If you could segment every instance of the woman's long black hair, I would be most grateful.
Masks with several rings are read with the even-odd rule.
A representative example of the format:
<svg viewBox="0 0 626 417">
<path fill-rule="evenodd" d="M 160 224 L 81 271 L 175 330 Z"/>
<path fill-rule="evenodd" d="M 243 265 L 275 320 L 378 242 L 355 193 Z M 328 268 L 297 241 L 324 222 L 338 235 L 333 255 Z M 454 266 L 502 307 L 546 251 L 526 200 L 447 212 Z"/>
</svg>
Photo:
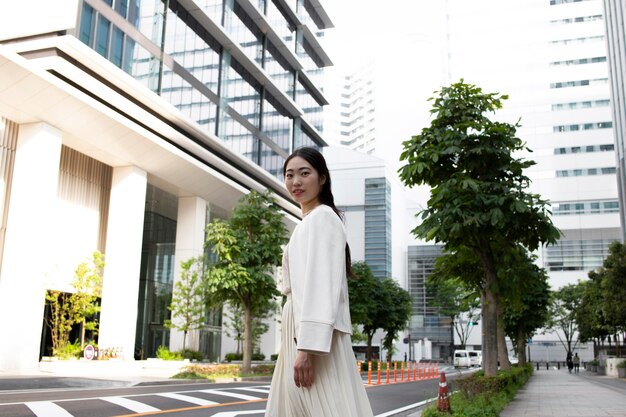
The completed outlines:
<svg viewBox="0 0 626 417">
<path fill-rule="evenodd" d="M 331 187 L 331 177 L 324 157 L 317 149 L 310 147 L 302 147 L 297 149 L 285 160 L 283 168 L 283 174 L 285 176 L 288 162 L 295 157 L 300 157 L 307 161 L 317 172 L 320 177 L 325 177 L 326 179 L 318 196 L 320 203 L 329 206 L 340 218 L 343 222 L 344 217 L 343 214 L 335 205 Z M 348 277 L 353 277 L 354 275 L 351 265 L 351 258 L 349 245 L 346 243 L 345 253 L 346 261 L 346 272 Z"/>
</svg>

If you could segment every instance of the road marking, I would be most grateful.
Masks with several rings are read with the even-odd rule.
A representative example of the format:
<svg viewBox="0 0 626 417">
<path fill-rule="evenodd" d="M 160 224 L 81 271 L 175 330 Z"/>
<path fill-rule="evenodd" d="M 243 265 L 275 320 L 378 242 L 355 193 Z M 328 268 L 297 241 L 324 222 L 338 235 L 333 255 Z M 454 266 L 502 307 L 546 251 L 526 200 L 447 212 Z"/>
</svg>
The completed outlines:
<svg viewBox="0 0 626 417">
<path fill-rule="evenodd" d="M 234 389 L 252 392 L 257 392 L 261 393 L 268 394 L 270 389 L 269 387 L 265 388 L 260 388 L 262 387 L 257 388 L 251 387 L 235 387 L 237 388 L 232 388 Z"/>
<path fill-rule="evenodd" d="M 175 393 L 159 393 L 155 395 L 187 402 L 198 405 L 203 405 L 201 406 L 208 405 L 217 404 L 216 402 L 207 400 L 201 398 Z"/>
<path fill-rule="evenodd" d="M 211 394 L 224 396 L 236 398 L 244 400 L 259 400 L 259 397 L 250 396 L 248 395 L 235 393 L 213 389 L 210 389 L 206 390 L 199 390 L 198 392 L 208 393 Z"/>
<path fill-rule="evenodd" d="M 52 402 L 46 401 L 42 401 L 38 402 L 29 402 L 23 403 L 36 415 L 42 417 L 73 417 L 69 412 L 58 405 Z"/>
<path fill-rule="evenodd" d="M 122 397 L 102 397 L 101 399 L 108 402 L 119 405 L 132 411 L 136 413 L 144 413 L 149 412 L 162 411 L 159 409 L 151 406 L 137 401 Z"/>
<path fill-rule="evenodd" d="M 427 400 L 416 403 L 397 409 L 386 412 L 385 413 L 376 415 L 375 417 L 387 417 L 392 416 L 401 412 L 409 410 L 418 407 L 422 406 L 430 402 L 437 400 L 437 398 L 432 398 Z"/>
<path fill-rule="evenodd" d="M 261 410 L 240 411 L 230 412 L 224 412 L 218 413 L 213 415 L 213 417 L 234 417 L 242 415 L 246 415 L 259 414 L 265 413 L 265 409 Z"/>
</svg>

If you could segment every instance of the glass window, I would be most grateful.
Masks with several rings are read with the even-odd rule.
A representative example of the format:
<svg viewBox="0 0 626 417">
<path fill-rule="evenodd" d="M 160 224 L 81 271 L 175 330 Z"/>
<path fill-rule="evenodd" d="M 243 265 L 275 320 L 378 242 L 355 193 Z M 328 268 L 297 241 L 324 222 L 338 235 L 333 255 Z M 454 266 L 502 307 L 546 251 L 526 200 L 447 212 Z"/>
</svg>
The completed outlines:
<svg viewBox="0 0 626 417">
<path fill-rule="evenodd" d="M 128 0 L 116 0 L 115 6 L 115 10 L 123 17 L 125 18 L 127 17 L 128 7 Z"/>
<path fill-rule="evenodd" d="M 81 17 L 81 21 L 79 35 L 79 39 L 88 46 L 92 46 L 93 35 L 94 31 L 95 12 L 92 7 L 85 3 L 83 3 L 83 7 Z"/>
<path fill-rule="evenodd" d="M 111 51 L 110 61 L 120 68 L 122 67 L 123 57 L 124 33 L 118 28 L 114 26 L 112 34 Z"/>
<path fill-rule="evenodd" d="M 107 19 L 100 15 L 98 17 L 98 23 L 96 37 L 96 41 L 95 50 L 104 57 L 108 56 L 109 41 L 110 23 Z"/>
</svg>

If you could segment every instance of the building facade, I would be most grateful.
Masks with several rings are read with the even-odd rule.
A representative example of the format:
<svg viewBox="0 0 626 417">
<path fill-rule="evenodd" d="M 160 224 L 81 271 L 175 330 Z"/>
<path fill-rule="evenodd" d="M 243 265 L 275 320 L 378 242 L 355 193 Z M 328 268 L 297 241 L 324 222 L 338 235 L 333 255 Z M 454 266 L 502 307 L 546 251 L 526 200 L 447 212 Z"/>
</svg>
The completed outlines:
<svg viewBox="0 0 626 417">
<path fill-rule="evenodd" d="M 538 0 L 503 2 L 484 0 L 469 5 L 461 1 L 451 0 L 449 25 L 450 35 L 450 64 L 453 80 L 462 77 L 486 91 L 506 93 L 510 97 L 495 117 L 514 123 L 519 120 L 521 125 L 517 133 L 533 152 L 523 156 L 537 163 L 526 171 L 532 182 L 531 190 L 550 202 L 553 222 L 562 232 L 559 243 L 541 250 L 539 261 L 549 274 L 551 285 L 554 289 L 587 277 L 587 272 L 600 266 L 612 241 L 621 240 L 618 193 L 613 135 L 614 127 L 610 104 L 611 97 L 602 1 Z"/>
<path fill-rule="evenodd" d="M 320 83 L 325 66 L 332 64 L 318 40 L 332 24 L 318 0 L 219 0 L 203 2 L 181 1 L 74 0 L 59 2 L 32 0 L 2 5 L 0 16 L 0 138 L 2 142 L 2 169 L 0 249 L 0 370 L 22 370 L 36 367 L 40 357 L 51 353 L 46 334 L 46 290 L 70 291 L 75 267 L 97 249 L 106 255 L 97 341 L 100 349 L 113 349 L 126 359 L 152 357 L 160 345 L 180 350 L 183 334 L 163 327 L 173 287 L 180 272 L 180 261 L 203 253 L 206 222 L 227 217 L 240 198 L 251 190 L 273 190 L 290 230 L 299 222 L 300 210 L 283 188 L 280 170 L 285 159 L 296 146 L 323 147 L 321 109 L 326 102 Z M 213 360 L 221 358 L 223 347 L 220 312 L 212 312 L 205 327 L 191 337 L 191 346 Z M 273 344 L 265 348 L 267 356 L 275 350 Z"/>
<path fill-rule="evenodd" d="M 613 114 L 613 128 L 616 147 L 617 165 L 617 178 L 619 187 L 620 205 L 620 210 L 623 238 L 626 238 L 626 215 L 625 211 L 626 203 L 626 95 L 626 20 L 625 16 L 626 10 L 626 0 L 605 0 L 604 5 L 607 43 L 608 47 L 608 57 L 611 91 L 611 106 Z"/>
</svg>

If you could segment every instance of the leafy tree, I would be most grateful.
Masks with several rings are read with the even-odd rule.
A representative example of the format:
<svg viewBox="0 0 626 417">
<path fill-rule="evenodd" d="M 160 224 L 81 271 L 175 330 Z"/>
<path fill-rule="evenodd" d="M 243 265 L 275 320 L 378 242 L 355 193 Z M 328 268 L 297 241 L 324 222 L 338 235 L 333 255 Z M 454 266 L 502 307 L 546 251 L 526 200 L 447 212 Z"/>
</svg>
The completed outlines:
<svg viewBox="0 0 626 417">
<path fill-rule="evenodd" d="M 426 285 L 427 291 L 433 297 L 432 305 L 440 308 L 438 313 L 451 318 L 453 331 L 457 333 L 463 349 L 474 327 L 473 323 L 479 320 L 480 299 L 478 285 L 483 274 L 482 268 L 471 251 L 464 248 L 456 253 L 445 253 L 436 260 L 434 270 L 427 280 Z M 452 342 L 451 353 L 454 349 L 454 336 Z M 468 277 L 474 276 L 473 280 Z"/>
<path fill-rule="evenodd" d="M 579 338 L 577 337 L 578 327 L 575 319 L 576 313 L 580 308 L 582 297 L 583 299 L 585 285 L 579 281 L 578 283 L 565 285 L 553 293 L 549 310 L 549 317 L 545 331 L 551 330 L 556 331 L 558 337 L 566 352 L 572 352 L 579 342 Z"/>
<path fill-rule="evenodd" d="M 526 191 L 530 181 L 522 172 L 535 163 L 512 156 L 528 150 L 516 134 L 517 125 L 491 121 L 483 114 L 501 109 L 505 95 L 487 94 L 474 85 L 466 84 L 462 81 L 442 88 L 435 100 L 431 112 L 434 116 L 430 126 L 423 129 L 421 133 L 404 142 L 401 159 L 407 163 L 399 169 L 400 177 L 407 186 L 426 184 L 432 188 L 427 208 L 420 213 L 422 222 L 412 231 L 418 238 L 444 243 L 447 250 L 453 252 L 463 246 L 472 250 L 479 259 L 484 271 L 484 277 L 481 285 L 484 346 L 483 366 L 487 377 L 497 373 L 497 324 L 499 289 L 496 252 L 501 248 L 519 243 L 531 250 L 536 250 L 543 242 L 554 243 L 560 235 L 550 220 L 546 202 L 537 195 Z"/>
<path fill-rule="evenodd" d="M 164 324 L 169 328 L 173 328 L 183 332 L 183 342 L 182 349 L 184 353 L 186 349 L 186 340 L 189 332 L 200 329 L 205 323 L 207 306 L 206 299 L 206 285 L 204 281 L 204 267 L 202 259 L 192 258 L 181 262 L 181 274 L 180 279 L 176 282 L 172 296 L 172 300 L 168 308 L 171 311 L 173 320 L 166 320 Z"/>
<path fill-rule="evenodd" d="M 255 353 L 260 345 L 260 340 L 263 334 L 267 333 L 269 327 L 266 323 L 267 320 L 273 317 L 277 309 L 277 305 L 272 299 L 265 305 L 261 306 L 252 313 L 252 349 Z M 230 305 L 229 309 L 229 313 L 225 313 L 225 317 L 229 320 L 224 324 L 226 334 L 237 342 L 237 347 L 236 354 L 239 355 L 242 349 L 243 337 L 245 330 L 243 308 L 239 305 Z"/>
<path fill-rule="evenodd" d="M 101 309 L 97 301 L 101 296 L 102 280 L 102 270 L 104 266 L 104 257 L 99 251 L 95 251 L 90 261 L 81 263 L 77 267 L 71 284 L 74 290 L 73 294 L 54 290 L 47 290 L 46 299 L 50 309 L 50 316 L 46 323 L 50 329 L 53 347 L 53 353 L 58 356 L 62 354 L 69 343 L 70 333 L 75 324 L 80 324 L 81 330 L 80 348 L 84 347 L 86 330 L 95 331 L 97 327 L 97 321 L 91 318 Z"/>
<path fill-rule="evenodd" d="M 510 337 L 520 364 L 525 364 L 527 360 L 526 355 L 526 341 L 534 335 L 536 331 L 544 326 L 548 319 L 548 308 L 550 301 L 550 289 L 548 281 L 548 276 L 544 269 L 537 266 L 534 261 L 535 257 L 530 255 L 524 250 L 520 250 L 518 254 L 519 258 L 517 262 L 510 263 L 512 267 L 508 276 L 511 284 L 515 287 L 515 291 L 507 291 L 507 295 L 503 298 L 502 321 L 506 334 Z"/>
<path fill-rule="evenodd" d="M 394 342 L 401 331 L 407 328 L 411 316 L 412 308 L 412 300 L 410 294 L 391 278 L 386 278 L 381 283 L 381 287 L 383 295 L 387 302 L 386 315 L 386 319 L 382 328 L 386 333 L 383 344 L 387 352 L 387 361 L 391 360 Z"/>
<path fill-rule="evenodd" d="M 374 334 L 378 329 L 383 327 L 385 318 L 383 312 L 386 308 L 385 303 L 381 296 L 381 281 L 374 277 L 370 267 L 364 261 L 352 262 L 352 269 L 355 276 L 348 279 L 348 289 L 350 305 L 350 313 L 353 324 L 363 325 L 363 333 L 367 345 L 366 352 L 366 360 L 372 360 L 372 339 Z"/>
<path fill-rule="evenodd" d="M 253 311 L 266 303 L 274 297 L 279 295 L 273 276 L 273 269 L 280 264 L 282 257 L 282 246 L 287 243 L 287 230 L 282 221 L 282 217 L 274 199 L 269 192 L 261 193 L 253 191 L 243 197 L 233 211 L 231 219 L 227 221 L 219 219 L 212 222 L 207 226 L 207 236 L 206 245 L 218 258 L 207 270 L 207 283 L 210 294 L 218 301 L 229 302 L 233 305 L 240 305 L 244 313 L 244 339 L 242 373 L 250 373 L 253 339 Z"/>
</svg>

